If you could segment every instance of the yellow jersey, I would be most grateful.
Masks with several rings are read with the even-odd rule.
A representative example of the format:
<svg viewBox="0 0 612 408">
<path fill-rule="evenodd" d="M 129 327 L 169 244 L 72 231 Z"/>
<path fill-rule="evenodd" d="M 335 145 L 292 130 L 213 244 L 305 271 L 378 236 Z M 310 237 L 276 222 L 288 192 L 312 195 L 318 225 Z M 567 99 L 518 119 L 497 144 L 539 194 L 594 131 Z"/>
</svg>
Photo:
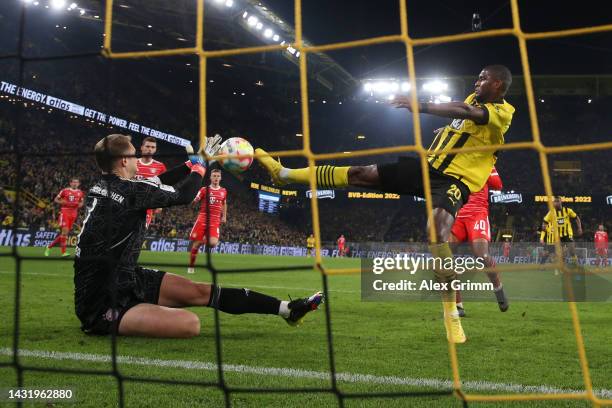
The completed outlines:
<svg viewBox="0 0 612 408">
<path fill-rule="evenodd" d="M 308 237 L 307 240 L 307 247 L 309 248 L 313 248 L 315 245 L 315 238 L 313 237 Z"/>
<path fill-rule="evenodd" d="M 488 113 L 488 120 L 486 124 L 480 125 L 471 120 L 465 119 L 455 119 L 441 131 L 437 135 L 429 148 L 428 161 L 431 167 L 445 174 L 458 179 L 468 186 L 471 192 L 476 192 L 481 190 L 489 177 L 491 169 L 496 164 L 497 156 L 496 151 L 486 151 L 446 154 L 445 151 L 455 148 L 500 145 L 504 144 L 504 136 L 510 125 L 515 108 L 504 100 L 481 104 L 476 101 L 475 94 L 471 94 L 465 99 L 465 103 L 486 109 Z"/>
<path fill-rule="evenodd" d="M 561 210 L 556 210 L 556 227 L 560 238 L 566 237 L 573 238 L 573 232 L 571 223 L 571 219 L 576 218 L 577 214 L 571 209 L 566 207 L 562 207 Z M 543 219 L 547 223 L 546 236 L 546 243 L 554 243 L 554 231 L 553 229 L 555 225 L 554 215 L 550 210 Z"/>
</svg>

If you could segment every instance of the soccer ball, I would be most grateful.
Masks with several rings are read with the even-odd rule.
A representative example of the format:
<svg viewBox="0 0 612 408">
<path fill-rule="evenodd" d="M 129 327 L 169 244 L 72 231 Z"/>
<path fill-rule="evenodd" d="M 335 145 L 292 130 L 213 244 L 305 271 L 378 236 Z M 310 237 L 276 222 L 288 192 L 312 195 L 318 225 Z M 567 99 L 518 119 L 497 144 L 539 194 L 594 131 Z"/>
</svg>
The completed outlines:
<svg viewBox="0 0 612 408">
<path fill-rule="evenodd" d="M 221 155 L 250 155 L 254 154 L 254 150 L 251 144 L 245 139 L 238 137 L 234 137 L 226 140 L 221 146 L 219 153 Z M 240 173 L 246 171 L 251 165 L 253 161 L 253 156 L 248 156 L 246 157 L 236 157 L 219 159 L 219 164 L 226 170 L 235 173 Z"/>
</svg>

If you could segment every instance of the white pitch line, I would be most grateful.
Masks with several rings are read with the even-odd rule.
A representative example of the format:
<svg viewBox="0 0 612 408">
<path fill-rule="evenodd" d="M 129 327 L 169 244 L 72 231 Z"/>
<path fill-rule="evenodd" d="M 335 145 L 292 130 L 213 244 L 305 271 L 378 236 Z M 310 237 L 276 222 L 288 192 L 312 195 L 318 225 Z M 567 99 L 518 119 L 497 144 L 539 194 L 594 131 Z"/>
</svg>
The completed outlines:
<svg viewBox="0 0 612 408">
<path fill-rule="evenodd" d="M 440 389 L 452 389 L 452 381 L 448 380 L 421 378 L 412 378 L 351 373 L 336 373 L 336 379 L 342 382 L 393 385 L 399 385 Z M 559 388 L 546 385 L 527 385 L 507 383 L 498 383 L 486 381 L 466 381 L 461 384 L 463 389 L 477 391 L 488 391 L 512 393 L 527 393 L 548 394 L 569 393 L 576 394 L 585 392 L 581 390 Z M 330 381 L 330 372 L 325 372 L 288 368 L 280 368 L 227 364 L 223 364 L 224 372 L 310 379 Z M 118 363 L 132 365 L 212 371 L 217 371 L 217 363 L 182 360 L 163 360 L 119 355 L 117 359 Z M 85 361 L 97 363 L 111 363 L 111 356 L 94 354 L 20 349 L 19 353 L 20 357 L 30 357 L 57 360 Z M 601 389 L 594 392 L 601 398 L 612 398 L 612 389 Z M 0 348 L 0 355 L 12 356 L 12 348 Z"/>
</svg>

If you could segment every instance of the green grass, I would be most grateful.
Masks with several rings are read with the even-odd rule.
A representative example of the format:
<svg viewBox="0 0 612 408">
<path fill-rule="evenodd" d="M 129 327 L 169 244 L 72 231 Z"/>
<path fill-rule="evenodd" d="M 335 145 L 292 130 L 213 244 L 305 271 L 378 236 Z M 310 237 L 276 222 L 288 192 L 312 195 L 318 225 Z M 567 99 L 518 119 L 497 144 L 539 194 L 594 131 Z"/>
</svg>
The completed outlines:
<svg viewBox="0 0 612 408">
<path fill-rule="evenodd" d="M 336 368 L 338 372 L 378 376 L 447 380 L 452 377 L 439 302 L 361 302 L 360 276 L 329 276 L 329 300 Z M 568 305 L 564 303 L 513 302 L 508 313 L 500 314 L 494 302 L 471 302 L 466 305 L 468 314 L 463 322 L 469 341 L 457 347 L 462 380 L 574 389 L 584 388 Z M 110 338 L 83 335 L 73 309 L 72 261 L 22 260 L 19 348 L 24 350 L 107 355 L 111 352 Z M 296 330 L 274 316 L 245 315 L 237 316 L 220 314 L 223 361 L 227 364 L 327 372 L 330 368 L 324 308 L 307 317 L 305 324 Z M 303 296 L 323 287 L 321 276 L 310 267 L 312 258 L 214 255 L 213 262 L 220 269 L 304 265 L 307 269 L 291 272 L 228 273 L 219 275 L 219 282 L 226 286 L 246 287 L 282 298 Z M 213 311 L 206 308 L 193 308 L 203 322 L 201 336 L 187 340 L 162 340 L 122 337 L 118 342 L 119 355 L 148 359 L 217 362 Z M 594 389 L 612 389 L 612 361 L 610 348 L 612 305 L 608 303 L 582 303 L 578 305 Z M 224 404 L 224 396 L 219 388 L 160 384 L 126 381 L 125 386 L 125 404 L 134 407 L 158 407 L 219 406 Z M 92 407 L 117 406 L 117 381 L 111 376 L 70 375 L 26 370 L 23 375 L 25 386 L 35 388 L 74 388 L 78 406 Z M 332 393 L 230 393 L 232 406 L 244 407 L 316 405 L 333 407 L 338 401 Z M 234 370 L 223 375 L 229 388 L 321 388 L 330 386 L 327 379 L 265 375 Z M 14 321 L 15 263 L 9 256 L 0 259 L 0 348 L 12 348 Z M 219 374 L 214 370 L 119 363 L 121 375 L 169 380 L 217 382 Z M 347 399 L 345 406 L 352 407 L 405 406 L 462 406 L 455 397 L 430 397 Z M 22 356 L 20 362 L 30 367 L 111 370 L 110 363 Z M 339 381 L 339 389 L 348 393 L 431 391 L 432 387 Z M 186 263 L 187 254 L 144 252 L 140 260 L 144 263 Z M 16 386 L 17 376 L 15 367 L 0 368 L 0 389 Z M 520 406 L 590 406 L 583 401 L 525 402 Z M 336 267 L 356 267 L 360 262 L 348 259 L 330 259 L 325 265 Z M 41 256 L 41 249 L 27 248 L 19 251 L 22 256 Z M 208 282 L 212 278 L 207 271 L 199 270 L 194 279 Z M 184 274 L 185 266 L 162 268 L 170 272 Z M 468 390 L 467 393 L 494 394 L 495 390 Z M 6 352 L 0 355 L 0 363 L 10 362 L 12 358 Z M 496 403 L 471 405 L 503 406 Z M 54 406 L 75 406 L 57 402 Z"/>
</svg>

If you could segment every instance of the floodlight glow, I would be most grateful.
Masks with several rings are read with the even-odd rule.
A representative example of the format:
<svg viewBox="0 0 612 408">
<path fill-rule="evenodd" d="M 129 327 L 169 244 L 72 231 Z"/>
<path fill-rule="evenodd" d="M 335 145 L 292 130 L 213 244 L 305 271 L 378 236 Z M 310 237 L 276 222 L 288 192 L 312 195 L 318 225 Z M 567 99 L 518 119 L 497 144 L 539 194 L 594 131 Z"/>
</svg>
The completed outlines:
<svg viewBox="0 0 612 408">
<path fill-rule="evenodd" d="M 234 1 L 232 0 L 226 0 L 225 5 L 227 7 L 232 7 L 234 3 Z"/>
<path fill-rule="evenodd" d="M 295 55 L 296 50 L 292 47 L 290 45 L 287 49 L 287 51 L 293 55 L 294 53 Z"/>
<path fill-rule="evenodd" d="M 401 85 L 401 91 L 404 92 L 409 92 L 411 88 L 411 84 L 408 82 L 403 82 Z"/>
<path fill-rule="evenodd" d="M 440 102 L 448 103 L 446 102 L 451 102 L 452 98 L 450 96 L 442 95 L 441 95 L 437 98 L 441 101 Z"/>
<path fill-rule="evenodd" d="M 24 3 L 29 3 L 33 0 L 23 0 Z"/>
<path fill-rule="evenodd" d="M 390 95 L 386 98 L 390 101 L 394 100 L 395 99 L 395 95 L 393 94 Z"/>
<path fill-rule="evenodd" d="M 282 40 L 284 41 L 281 41 L 280 45 L 285 45 L 286 41 Z"/>
<path fill-rule="evenodd" d="M 246 11 L 245 11 L 242 16 L 244 18 L 246 18 L 248 16 L 248 12 Z"/>
<path fill-rule="evenodd" d="M 295 55 L 295 56 L 299 58 L 300 54 L 300 53 L 298 50 Z"/>
<path fill-rule="evenodd" d="M 364 84 L 364 91 L 367 92 L 371 92 L 373 87 L 372 88 L 372 84 L 368 82 Z"/>
<path fill-rule="evenodd" d="M 274 34 L 272 38 L 275 42 L 279 40 L 280 38 L 278 34 Z"/>
<path fill-rule="evenodd" d="M 273 32 L 270 28 L 266 28 L 263 33 L 264 37 L 269 38 L 271 38 L 272 37 L 274 33 Z"/>
<path fill-rule="evenodd" d="M 39 4 L 39 2 L 38 1 L 34 1 L 33 4 L 34 6 L 38 6 Z"/>
<path fill-rule="evenodd" d="M 73 2 L 73 4 L 72 2 L 68 8 L 69 10 L 73 10 L 73 9 L 77 8 L 78 5 L 77 4 Z"/>
<path fill-rule="evenodd" d="M 84 15 L 85 14 L 85 10 L 84 9 L 80 9 L 79 12 L 80 15 Z"/>
<path fill-rule="evenodd" d="M 399 84 L 396 82 L 391 82 L 389 85 L 391 91 L 395 92 L 399 90 Z"/>
<path fill-rule="evenodd" d="M 51 0 L 50 4 L 51 4 L 52 7 L 56 9 L 60 9 L 64 8 L 66 4 L 66 0 Z"/>
<path fill-rule="evenodd" d="M 439 80 L 435 80 L 435 81 L 426 82 L 423 86 L 423 90 L 426 91 L 433 93 L 438 93 L 444 91 L 448 89 L 448 84 L 440 81 Z"/>
<path fill-rule="evenodd" d="M 253 16 L 250 16 L 247 21 L 248 25 L 252 27 L 256 25 L 258 22 L 259 21 L 257 17 Z"/>
</svg>

